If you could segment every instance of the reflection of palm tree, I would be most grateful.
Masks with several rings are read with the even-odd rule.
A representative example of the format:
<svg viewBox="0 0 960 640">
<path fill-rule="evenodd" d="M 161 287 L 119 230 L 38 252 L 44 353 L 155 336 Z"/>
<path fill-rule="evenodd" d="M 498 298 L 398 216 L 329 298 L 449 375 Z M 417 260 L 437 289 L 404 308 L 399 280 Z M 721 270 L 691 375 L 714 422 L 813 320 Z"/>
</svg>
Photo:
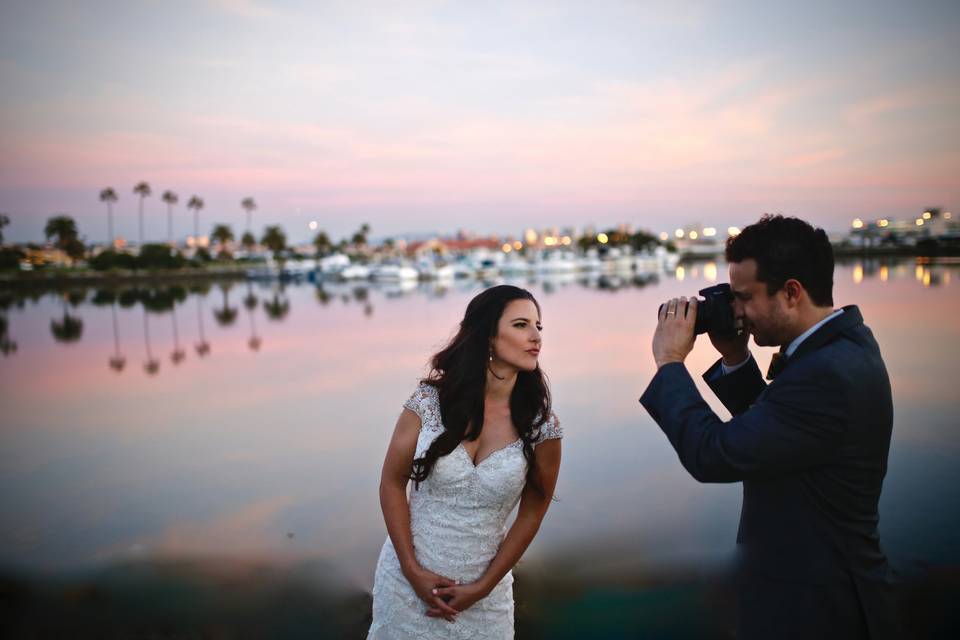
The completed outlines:
<svg viewBox="0 0 960 640">
<path fill-rule="evenodd" d="M 203 307 L 204 299 L 202 296 L 198 296 L 197 301 L 199 335 L 200 340 L 195 345 L 195 349 L 198 356 L 203 357 L 210 353 L 210 345 L 205 339 L 203 319 Z"/>
<path fill-rule="evenodd" d="M 315 295 L 316 299 L 321 305 L 325 306 L 330 303 L 331 298 L 330 294 L 325 290 L 321 283 L 315 288 Z"/>
<path fill-rule="evenodd" d="M 153 357 L 150 342 L 148 318 L 149 317 L 145 306 L 143 309 L 143 316 L 144 338 L 146 350 L 147 360 L 144 364 L 145 371 L 150 375 L 154 375 L 159 371 L 160 362 Z"/>
<path fill-rule="evenodd" d="M 229 307 L 228 294 L 232 285 L 228 283 L 221 283 L 220 286 L 223 296 L 223 303 L 220 309 L 214 311 L 214 317 L 220 326 L 229 326 L 233 324 L 238 314 L 238 309 Z"/>
<path fill-rule="evenodd" d="M 270 320 L 282 321 L 289 312 L 290 308 L 289 300 L 285 296 L 281 297 L 276 291 L 271 300 L 262 304 L 267 315 Z"/>
<path fill-rule="evenodd" d="M 63 317 L 61 321 L 54 319 L 51 320 L 51 332 L 56 341 L 65 343 L 76 342 L 81 338 L 83 329 L 83 320 L 78 317 L 70 316 L 65 303 L 63 303 Z"/>
<path fill-rule="evenodd" d="M 176 314 L 175 303 L 171 310 L 174 344 L 174 349 L 171 353 L 171 360 L 174 365 L 178 365 L 186 356 L 186 352 L 180 347 L 179 340 L 178 324 Z"/>
<path fill-rule="evenodd" d="M 10 339 L 8 333 L 8 318 L 5 316 L 0 316 L 0 351 L 5 356 L 15 353 L 17 349 L 17 343 L 11 340 Z"/>
<path fill-rule="evenodd" d="M 116 306 L 114 302 L 111 306 L 114 344 L 114 354 L 109 360 L 109 366 L 115 371 L 120 372 L 125 368 L 126 360 L 120 352 L 119 339 L 118 322 Z"/>
<path fill-rule="evenodd" d="M 259 350 L 263 340 L 257 335 L 254 311 L 258 304 L 258 298 L 253 292 L 251 283 L 247 280 L 247 294 L 244 298 L 243 303 L 250 321 L 250 327 L 251 335 L 248 341 L 248 345 L 251 350 L 255 351 Z"/>
</svg>

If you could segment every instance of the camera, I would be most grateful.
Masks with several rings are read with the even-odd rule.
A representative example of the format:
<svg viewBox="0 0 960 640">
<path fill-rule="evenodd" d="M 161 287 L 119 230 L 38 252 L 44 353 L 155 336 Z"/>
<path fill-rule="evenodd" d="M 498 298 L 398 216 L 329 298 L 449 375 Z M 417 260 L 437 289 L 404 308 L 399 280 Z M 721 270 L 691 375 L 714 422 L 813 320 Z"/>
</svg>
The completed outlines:
<svg viewBox="0 0 960 640">
<path fill-rule="evenodd" d="M 695 324 L 695 334 L 709 333 L 718 336 L 732 336 L 739 335 L 742 331 L 737 327 L 732 304 L 733 294 L 729 284 L 724 283 L 701 289 L 698 293 L 703 299 L 698 299 L 697 308 L 697 316 Z"/>
</svg>

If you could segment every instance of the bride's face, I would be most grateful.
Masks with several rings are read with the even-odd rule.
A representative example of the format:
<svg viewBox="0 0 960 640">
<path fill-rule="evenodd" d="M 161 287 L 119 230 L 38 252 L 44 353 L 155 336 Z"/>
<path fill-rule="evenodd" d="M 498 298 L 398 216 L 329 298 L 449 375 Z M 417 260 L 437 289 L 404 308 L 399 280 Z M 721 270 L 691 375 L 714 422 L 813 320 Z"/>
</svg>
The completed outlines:
<svg viewBox="0 0 960 640">
<path fill-rule="evenodd" d="M 497 335 L 490 341 L 495 365 L 506 366 L 520 370 L 531 371 L 537 368 L 538 358 L 542 343 L 540 315 L 534 302 L 525 298 L 509 302 L 499 320 Z"/>
</svg>

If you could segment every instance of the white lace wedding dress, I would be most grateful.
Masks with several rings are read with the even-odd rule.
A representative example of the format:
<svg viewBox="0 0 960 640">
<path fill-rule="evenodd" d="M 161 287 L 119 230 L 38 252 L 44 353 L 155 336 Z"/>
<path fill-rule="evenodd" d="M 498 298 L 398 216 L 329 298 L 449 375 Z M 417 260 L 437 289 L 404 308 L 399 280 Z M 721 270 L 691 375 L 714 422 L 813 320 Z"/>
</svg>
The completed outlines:
<svg viewBox="0 0 960 640">
<path fill-rule="evenodd" d="M 522 452 L 521 441 L 495 451 L 475 465 L 462 445 L 446 456 L 439 458 L 427 479 L 415 490 L 411 487 L 409 503 L 411 533 L 418 563 L 429 570 L 462 583 L 469 583 L 478 580 L 494 557 L 505 534 L 507 517 L 518 503 L 525 481 L 527 464 Z M 495 639 L 514 638 L 513 576 L 509 571 L 489 595 L 458 615 L 455 622 L 425 616 L 426 604 L 420 600 L 402 573 L 394 547 L 388 536 L 378 559 L 373 590 L 373 620 L 367 640 L 436 639 Z M 421 457 L 435 438 L 443 431 L 437 389 L 421 383 L 404 406 L 419 414 L 422 424 L 414 457 Z M 537 443 L 546 439 L 563 437 L 556 416 L 551 415 L 541 428 Z"/>
</svg>

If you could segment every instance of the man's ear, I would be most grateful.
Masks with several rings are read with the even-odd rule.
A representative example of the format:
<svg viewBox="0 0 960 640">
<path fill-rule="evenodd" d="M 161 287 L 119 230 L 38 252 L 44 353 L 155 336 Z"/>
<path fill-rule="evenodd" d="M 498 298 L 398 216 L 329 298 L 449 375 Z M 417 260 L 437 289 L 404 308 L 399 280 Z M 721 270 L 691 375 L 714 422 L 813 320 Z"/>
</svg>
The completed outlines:
<svg viewBox="0 0 960 640">
<path fill-rule="evenodd" d="M 789 279 L 783 284 L 782 291 L 784 292 L 786 301 L 789 306 L 795 306 L 805 294 L 805 290 L 802 284 L 797 279 Z"/>
</svg>

